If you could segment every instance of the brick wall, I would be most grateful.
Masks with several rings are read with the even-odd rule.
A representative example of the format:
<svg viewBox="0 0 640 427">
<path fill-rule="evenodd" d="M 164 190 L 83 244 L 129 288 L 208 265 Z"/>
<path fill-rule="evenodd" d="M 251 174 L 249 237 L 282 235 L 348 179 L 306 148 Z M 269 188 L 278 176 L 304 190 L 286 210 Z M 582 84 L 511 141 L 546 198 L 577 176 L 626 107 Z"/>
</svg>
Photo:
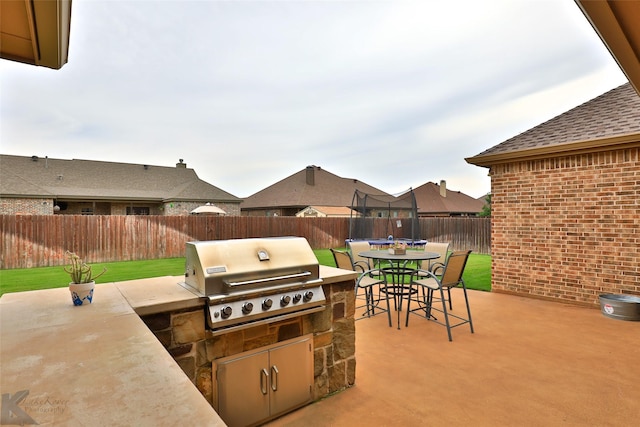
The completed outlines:
<svg viewBox="0 0 640 427">
<path fill-rule="evenodd" d="M 13 198 L 0 198 L 0 215 L 18 215 L 22 214 L 37 215 L 51 215 L 54 213 L 53 206 L 54 208 L 53 199 Z"/>
<path fill-rule="evenodd" d="M 598 304 L 598 295 L 602 293 L 623 293 L 640 295 L 640 148 L 527 161 L 493 166 L 491 170 L 492 184 L 492 290 L 560 300 L 587 305 Z"/>
</svg>

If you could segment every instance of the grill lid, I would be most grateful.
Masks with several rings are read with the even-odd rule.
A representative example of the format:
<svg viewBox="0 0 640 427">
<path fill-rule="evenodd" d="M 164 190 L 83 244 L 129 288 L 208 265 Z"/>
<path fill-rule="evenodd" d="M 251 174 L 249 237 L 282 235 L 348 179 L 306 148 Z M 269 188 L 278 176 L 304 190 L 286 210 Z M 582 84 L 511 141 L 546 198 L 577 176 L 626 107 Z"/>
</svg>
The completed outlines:
<svg viewBox="0 0 640 427">
<path fill-rule="evenodd" d="M 260 290 L 284 289 L 293 285 L 302 286 L 320 283 L 318 261 L 306 239 L 299 237 L 277 237 L 275 238 L 263 238 L 191 242 L 186 243 L 186 260 L 185 283 L 199 293 L 208 297 L 253 294 Z"/>
</svg>

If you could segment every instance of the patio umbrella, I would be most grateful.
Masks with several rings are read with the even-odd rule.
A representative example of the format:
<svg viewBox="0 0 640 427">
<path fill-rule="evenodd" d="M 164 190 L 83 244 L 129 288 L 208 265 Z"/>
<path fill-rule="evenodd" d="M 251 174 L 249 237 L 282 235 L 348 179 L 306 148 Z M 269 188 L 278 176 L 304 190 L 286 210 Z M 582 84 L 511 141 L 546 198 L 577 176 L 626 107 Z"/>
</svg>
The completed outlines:
<svg viewBox="0 0 640 427">
<path fill-rule="evenodd" d="M 217 207 L 213 205 L 208 204 L 204 205 L 203 205 L 196 208 L 189 213 L 194 214 L 213 214 L 226 215 L 226 212 L 220 208 Z"/>
</svg>

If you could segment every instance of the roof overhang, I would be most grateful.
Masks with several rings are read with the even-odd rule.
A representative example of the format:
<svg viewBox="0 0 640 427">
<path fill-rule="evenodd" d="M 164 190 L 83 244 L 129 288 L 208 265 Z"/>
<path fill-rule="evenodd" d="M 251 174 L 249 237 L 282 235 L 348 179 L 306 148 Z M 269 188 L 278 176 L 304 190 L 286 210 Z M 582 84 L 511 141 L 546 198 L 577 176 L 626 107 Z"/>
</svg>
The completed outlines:
<svg viewBox="0 0 640 427">
<path fill-rule="evenodd" d="M 640 96 L 640 2 L 625 0 L 575 0 L 576 3 L 617 62 L 636 91 Z"/>
<path fill-rule="evenodd" d="M 468 163 L 484 167 L 490 167 L 497 164 L 504 163 L 512 163 L 518 161 L 523 161 L 536 160 L 553 157 L 591 153 L 621 149 L 640 147 L 640 133 L 633 133 L 605 138 L 551 145 L 529 149 L 470 157 L 465 159 Z"/>
<path fill-rule="evenodd" d="M 60 69 L 68 60 L 72 0 L 0 0 L 0 54 L 1 58 L 54 69 Z"/>
</svg>

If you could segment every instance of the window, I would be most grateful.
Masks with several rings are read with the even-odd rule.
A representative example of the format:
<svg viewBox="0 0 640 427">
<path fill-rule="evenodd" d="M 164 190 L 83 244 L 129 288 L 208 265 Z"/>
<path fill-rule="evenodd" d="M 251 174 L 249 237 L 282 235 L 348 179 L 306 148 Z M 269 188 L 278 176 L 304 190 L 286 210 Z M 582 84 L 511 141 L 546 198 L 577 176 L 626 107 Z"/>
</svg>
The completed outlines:
<svg viewBox="0 0 640 427">
<path fill-rule="evenodd" d="M 126 210 L 126 214 L 129 215 L 149 215 L 149 208 L 147 207 L 127 207 Z"/>
</svg>

